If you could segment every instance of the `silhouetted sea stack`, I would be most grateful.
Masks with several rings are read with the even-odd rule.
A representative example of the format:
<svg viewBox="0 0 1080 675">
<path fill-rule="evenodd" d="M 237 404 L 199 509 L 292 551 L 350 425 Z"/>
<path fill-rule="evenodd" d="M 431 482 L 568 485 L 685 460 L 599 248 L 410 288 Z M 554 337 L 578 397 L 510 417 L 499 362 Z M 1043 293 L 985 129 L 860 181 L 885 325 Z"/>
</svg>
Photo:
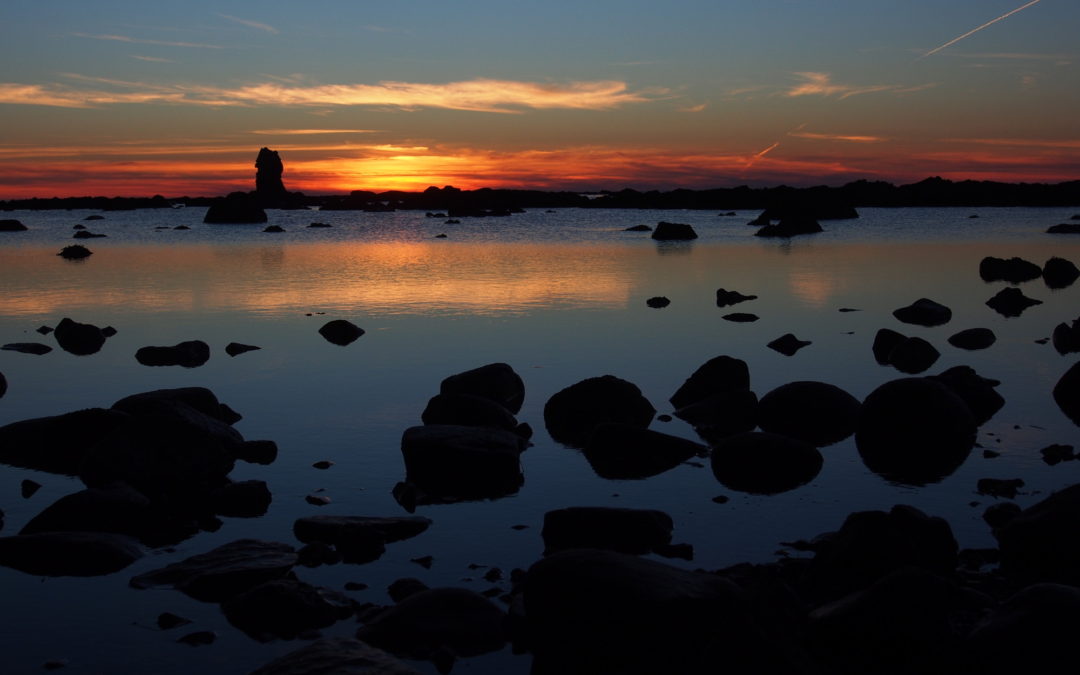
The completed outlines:
<svg viewBox="0 0 1080 675">
<path fill-rule="evenodd" d="M 282 179 L 283 171 L 283 165 L 278 152 L 263 146 L 259 152 L 255 163 L 256 171 L 256 192 L 262 203 L 266 204 L 278 201 L 287 195 Z"/>
</svg>

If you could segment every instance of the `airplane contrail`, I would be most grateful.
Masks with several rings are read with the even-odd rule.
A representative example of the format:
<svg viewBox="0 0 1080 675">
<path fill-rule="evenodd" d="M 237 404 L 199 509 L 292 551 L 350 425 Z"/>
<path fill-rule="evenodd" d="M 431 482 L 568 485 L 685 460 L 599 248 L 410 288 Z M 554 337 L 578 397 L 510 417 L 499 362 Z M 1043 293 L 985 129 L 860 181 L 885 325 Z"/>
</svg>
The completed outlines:
<svg viewBox="0 0 1080 675">
<path fill-rule="evenodd" d="M 1042 0 L 1031 0 L 1031 1 L 998 17 L 979 26 L 953 39 L 938 47 L 931 50 L 920 56 L 918 60 L 928 57 L 943 50 L 952 45 L 986 28 L 1027 8 L 1040 2 Z"/>
</svg>

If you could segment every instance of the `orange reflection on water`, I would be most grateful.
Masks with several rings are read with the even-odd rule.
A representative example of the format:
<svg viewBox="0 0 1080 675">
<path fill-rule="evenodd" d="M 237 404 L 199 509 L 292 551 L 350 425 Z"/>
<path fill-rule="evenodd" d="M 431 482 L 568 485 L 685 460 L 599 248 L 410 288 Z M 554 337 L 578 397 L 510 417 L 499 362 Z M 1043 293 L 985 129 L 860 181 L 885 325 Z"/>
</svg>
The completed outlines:
<svg viewBox="0 0 1080 675">
<path fill-rule="evenodd" d="M 6 315 L 54 315 L 83 308 L 107 308 L 124 312 L 185 311 L 240 311 L 263 314 L 284 314 L 316 310 L 370 313 L 451 313 L 492 314 L 519 312 L 538 306 L 585 307 L 623 307 L 631 296 L 633 255 L 627 257 L 627 250 L 592 246 L 465 244 L 446 242 L 396 242 L 249 246 L 118 247 L 105 250 L 83 263 L 42 264 L 53 252 L 30 250 L 0 251 L 0 281 L 7 291 L 3 310 Z"/>
</svg>

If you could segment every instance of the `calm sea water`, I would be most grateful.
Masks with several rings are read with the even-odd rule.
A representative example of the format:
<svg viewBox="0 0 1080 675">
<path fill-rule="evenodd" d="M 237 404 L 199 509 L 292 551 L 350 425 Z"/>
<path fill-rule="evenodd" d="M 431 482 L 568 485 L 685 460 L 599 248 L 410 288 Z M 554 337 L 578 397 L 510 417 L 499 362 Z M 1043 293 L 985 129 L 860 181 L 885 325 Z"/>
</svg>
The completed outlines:
<svg viewBox="0 0 1080 675">
<path fill-rule="evenodd" d="M 393 544 L 376 563 L 298 569 L 301 579 L 340 590 L 348 580 L 370 584 L 366 591 L 348 593 L 361 602 L 389 603 L 385 587 L 400 576 L 485 591 L 482 566 L 527 568 L 543 551 L 540 529 L 545 511 L 579 504 L 663 509 L 675 518 L 675 541 L 694 545 L 695 559 L 670 563 L 704 569 L 775 559 L 781 543 L 838 528 L 848 512 L 907 503 L 948 519 L 963 547 L 994 545 L 981 511 L 993 501 L 974 492 L 978 478 L 1023 478 L 1022 506 L 1080 479 L 1080 461 L 1047 467 L 1038 450 L 1053 443 L 1080 444 L 1080 433 L 1051 400 L 1051 387 L 1076 359 L 1035 341 L 1080 315 L 1080 285 L 1052 292 L 1039 280 L 1022 285 L 1024 293 L 1044 302 L 1009 320 L 983 304 L 1005 284 L 981 282 L 977 268 L 983 256 L 1022 257 L 1040 264 L 1055 254 L 1080 264 L 1080 239 L 1044 234 L 1046 227 L 1066 220 L 1076 209 L 864 209 L 859 220 L 824 222 L 825 233 L 786 241 L 757 239 L 747 223 L 756 213 L 558 209 L 452 224 L 417 213 L 270 211 L 270 221 L 287 232 L 264 234 L 262 225 L 202 225 L 203 208 L 108 213 L 85 226 L 108 237 L 83 241 L 95 254 L 81 263 L 56 257 L 89 211 L 14 212 L 31 231 L 0 234 L 0 342 L 56 342 L 33 331 L 65 317 L 118 329 L 99 354 L 78 357 L 57 349 L 42 357 L 0 350 L 9 392 L 0 402 L 0 424 L 111 403 L 131 393 L 166 387 L 206 386 L 245 417 L 236 427 L 249 439 L 273 438 L 281 451 L 271 466 L 238 464 L 233 478 L 266 480 L 275 498 L 266 517 L 226 520 L 219 532 L 201 534 L 168 551 L 154 551 L 122 573 L 95 579 L 37 578 L 0 567 L 0 648 L 7 672 L 36 672 L 49 659 L 66 659 L 71 673 L 245 673 L 302 642 L 258 644 L 228 624 L 218 608 L 173 592 L 128 589 L 129 577 L 244 536 L 291 542 L 292 521 L 305 514 L 405 515 L 390 491 L 404 476 L 399 440 L 447 375 L 500 360 L 513 366 L 526 382 L 526 403 L 518 417 L 538 431 L 522 457 L 525 484 L 517 495 L 499 500 L 417 508 L 435 524 L 416 539 Z M 732 492 L 717 482 L 706 464 L 688 464 L 641 482 L 597 478 L 580 452 L 555 444 L 543 428 L 542 406 L 556 391 L 587 377 L 611 373 L 636 384 L 660 412 L 671 412 L 667 399 L 700 364 L 721 353 L 746 360 L 758 396 L 792 380 L 820 380 L 840 386 L 859 398 L 902 373 L 875 364 L 870 344 L 883 326 L 928 339 L 943 353 L 929 374 L 962 364 L 1000 381 L 1006 406 L 979 430 L 979 443 L 1002 454 L 985 460 L 978 448 L 953 476 L 921 489 L 890 484 L 863 467 L 851 439 L 824 449 L 825 465 L 815 481 L 771 498 Z M 54 500 L 82 488 L 76 479 L 0 466 L 0 503 L 9 536 Z M 133 358 L 137 348 L 195 339 L 211 344 L 212 359 L 196 369 L 142 367 Z M 932 329 L 900 324 L 890 313 L 922 296 L 952 307 L 952 322 Z M 662 220 L 690 223 L 701 237 L 692 243 L 659 243 L 623 228 Z M 529 661 L 506 652 L 458 662 L 454 672 L 528 672 Z M 754 324 L 729 323 L 714 303 L 717 287 L 760 296 L 734 309 L 760 315 Z M 972 326 L 992 328 L 999 340 L 988 351 L 966 352 L 949 346 L 946 337 Z M 349 347 L 331 346 L 316 333 L 325 320 L 350 319 L 367 333 Z M 813 343 L 790 358 L 768 349 L 765 344 L 787 332 Z M 217 643 L 196 649 L 174 642 L 186 629 L 217 631 Z M 153 623 L 164 610 L 193 619 L 193 625 L 163 633 Z M 652 427 L 696 440 L 693 430 L 678 420 Z M 232 340 L 263 347 L 231 359 L 223 349 Z M 28 500 L 19 495 L 24 478 L 44 486 Z M 333 502 L 318 508 L 303 500 L 318 489 Z M 645 299 L 661 294 L 672 301 L 665 309 L 649 309 Z M 356 626 L 346 620 L 323 633 L 350 635 Z M 430 570 L 409 561 L 425 554 L 435 557 Z M 310 465 L 325 458 L 336 464 L 323 472 Z M 332 228 L 306 228 L 317 220 Z"/>
</svg>

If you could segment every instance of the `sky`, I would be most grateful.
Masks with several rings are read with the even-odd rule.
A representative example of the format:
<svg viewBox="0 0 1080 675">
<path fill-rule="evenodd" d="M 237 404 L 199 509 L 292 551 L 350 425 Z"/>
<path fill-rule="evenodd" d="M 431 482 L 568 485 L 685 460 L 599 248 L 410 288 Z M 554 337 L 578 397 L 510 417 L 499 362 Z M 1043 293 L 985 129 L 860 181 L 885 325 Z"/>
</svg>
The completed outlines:
<svg viewBox="0 0 1080 675">
<path fill-rule="evenodd" d="M 447 0 L 233 1 L 5 0 L 0 7 L 0 199 L 64 196 L 210 196 L 254 188 L 254 159 L 264 145 L 280 152 L 287 190 L 338 195 L 353 190 L 422 190 L 429 186 L 598 190 L 841 184 L 858 179 L 911 183 L 927 177 L 1052 183 L 1080 179 L 1080 2 L 1073 0 L 630 0 Z"/>
</svg>

